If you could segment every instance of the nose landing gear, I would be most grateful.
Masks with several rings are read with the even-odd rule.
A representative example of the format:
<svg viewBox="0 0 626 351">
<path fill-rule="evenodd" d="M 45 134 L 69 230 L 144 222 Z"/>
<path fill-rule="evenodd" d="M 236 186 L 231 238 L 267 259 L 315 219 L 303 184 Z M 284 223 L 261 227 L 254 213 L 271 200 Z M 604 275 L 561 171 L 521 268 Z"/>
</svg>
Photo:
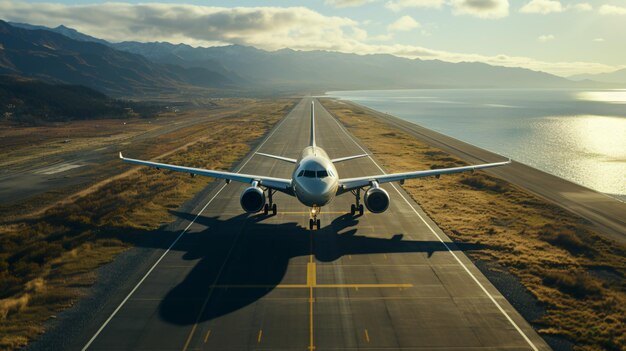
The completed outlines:
<svg viewBox="0 0 626 351">
<path fill-rule="evenodd" d="M 274 216 L 275 215 L 277 214 L 277 208 L 276 204 L 273 203 L 273 194 L 276 190 L 268 189 L 267 188 L 268 198 L 268 203 L 266 203 L 263 207 L 263 209 L 264 215 L 268 215 L 271 210 Z"/>
<path fill-rule="evenodd" d="M 317 215 L 321 212 L 321 208 L 317 206 L 313 206 L 310 211 L 309 229 L 311 230 L 315 227 L 319 230 L 321 226 L 320 219 L 317 218 Z"/>
<path fill-rule="evenodd" d="M 354 216 L 358 211 L 359 215 L 363 215 L 364 211 L 364 209 L 363 204 L 360 204 L 360 193 L 361 189 L 359 188 L 355 190 L 350 191 L 355 195 L 355 204 L 351 204 L 351 215 Z"/>
</svg>

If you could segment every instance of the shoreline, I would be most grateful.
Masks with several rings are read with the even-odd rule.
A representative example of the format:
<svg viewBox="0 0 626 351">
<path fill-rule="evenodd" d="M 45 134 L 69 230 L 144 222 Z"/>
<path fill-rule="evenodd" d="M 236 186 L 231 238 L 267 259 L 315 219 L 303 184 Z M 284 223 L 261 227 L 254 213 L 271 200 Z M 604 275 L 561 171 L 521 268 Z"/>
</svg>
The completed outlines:
<svg viewBox="0 0 626 351">
<path fill-rule="evenodd" d="M 489 172 L 499 177 L 563 208 L 586 219 L 595 227 L 608 238 L 622 244 L 626 244 L 626 220 L 623 216 L 626 211 L 626 203 L 613 197 L 513 160 L 512 164 L 508 167 L 493 169 Z M 370 108 L 349 100 L 342 100 L 328 97 L 331 99 L 368 112 L 409 134 L 434 147 L 439 148 L 469 163 L 495 162 L 501 161 L 504 157 L 495 153 L 391 115 Z"/>
</svg>

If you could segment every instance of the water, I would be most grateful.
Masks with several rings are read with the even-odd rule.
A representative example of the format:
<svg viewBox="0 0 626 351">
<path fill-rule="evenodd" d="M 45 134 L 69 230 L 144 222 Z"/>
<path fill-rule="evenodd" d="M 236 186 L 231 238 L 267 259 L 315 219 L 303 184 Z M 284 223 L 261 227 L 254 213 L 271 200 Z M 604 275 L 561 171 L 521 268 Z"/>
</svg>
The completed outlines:
<svg viewBox="0 0 626 351">
<path fill-rule="evenodd" d="M 626 90 L 587 91 L 583 90 L 478 90 L 448 89 L 440 90 L 421 89 L 417 90 L 329 91 L 328 96 L 349 100 L 426 127 L 527 164 L 547 172 L 626 201 Z"/>
</svg>

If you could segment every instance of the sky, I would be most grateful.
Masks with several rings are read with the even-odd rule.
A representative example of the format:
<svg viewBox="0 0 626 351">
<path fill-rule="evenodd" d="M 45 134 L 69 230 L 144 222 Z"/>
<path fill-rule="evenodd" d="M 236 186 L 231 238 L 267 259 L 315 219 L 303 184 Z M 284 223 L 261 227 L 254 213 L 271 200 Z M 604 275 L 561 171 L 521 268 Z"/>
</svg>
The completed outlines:
<svg viewBox="0 0 626 351">
<path fill-rule="evenodd" d="M 470 61 L 512 67 L 521 67 L 563 76 L 578 74 L 609 72 L 626 67 L 626 0 L 567 0 L 392 0 L 242 1 L 232 0 L 169 2 L 124 0 L 113 2 L 90 0 L 23 1 L 0 0 L 0 19 L 49 26 L 66 25 L 86 34 L 114 42 L 133 40 L 142 42 L 163 41 L 200 46 L 236 44 L 247 45 L 270 51 L 285 48 L 297 50 L 326 50 L 362 54 L 391 54 L 407 58 L 436 59 L 453 62 Z"/>
</svg>

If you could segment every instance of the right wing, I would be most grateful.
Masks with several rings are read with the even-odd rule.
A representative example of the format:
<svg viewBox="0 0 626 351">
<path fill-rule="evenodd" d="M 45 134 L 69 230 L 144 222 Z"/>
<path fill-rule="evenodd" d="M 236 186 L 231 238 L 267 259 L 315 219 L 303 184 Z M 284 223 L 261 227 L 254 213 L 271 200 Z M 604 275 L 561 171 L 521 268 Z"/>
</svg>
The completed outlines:
<svg viewBox="0 0 626 351">
<path fill-rule="evenodd" d="M 438 169 L 410 172 L 390 174 L 386 174 L 354 178 L 340 179 L 339 182 L 339 192 L 341 193 L 371 185 L 372 182 L 384 183 L 431 176 L 436 176 L 444 174 L 458 173 L 463 172 L 506 165 L 511 163 L 511 160 L 507 160 L 509 161 L 493 163 L 467 166 L 450 168 Z"/>
<path fill-rule="evenodd" d="M 245 174 L 235 173 L 231 172 L 210 170 L 188 167 L 174 165 L 140 160 L 123 157 L 122 153 L 120 152 L 119 156 L 121 160 L 128 163 L 154 167 L 158 169 L 166 169 L 174 171 L 182 172 L 205 176 L 250 184 L 256 180 L 260 185 L 286 193 L 291 195 L 291 181 L 287 179 Z"/>
</svg>

